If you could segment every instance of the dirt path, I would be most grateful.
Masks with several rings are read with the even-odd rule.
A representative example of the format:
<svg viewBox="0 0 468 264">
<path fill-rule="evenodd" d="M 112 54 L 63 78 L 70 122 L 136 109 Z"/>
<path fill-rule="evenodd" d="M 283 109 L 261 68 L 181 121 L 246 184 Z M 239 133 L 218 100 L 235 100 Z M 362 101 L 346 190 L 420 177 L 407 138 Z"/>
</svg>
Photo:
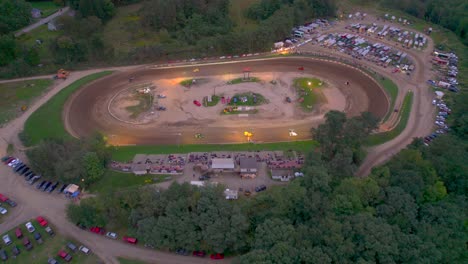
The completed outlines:
<svg viewBox="0 0 468 264">
<path fill-rule="evenodd" d="M 26 28 L 21 29 L 17 32 L 15 33 L 15 37 L 17 37 L 34 29 L 49 22 L 57 17 L 58 17 L 66 13 L 69 9 L 68 5 L 67 7 L 62 8 L 58 11 L 51 15 L 45 18 L 43 18 L 38 21 L 37 22 L 25 27 Z"/>
</svg>

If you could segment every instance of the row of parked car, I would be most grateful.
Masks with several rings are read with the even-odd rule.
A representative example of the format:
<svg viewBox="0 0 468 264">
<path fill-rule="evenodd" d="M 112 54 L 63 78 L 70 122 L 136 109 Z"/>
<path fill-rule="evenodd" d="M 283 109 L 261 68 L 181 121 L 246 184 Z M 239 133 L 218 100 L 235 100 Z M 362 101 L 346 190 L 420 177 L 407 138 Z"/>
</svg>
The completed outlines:
<svg viewBox="0 0 468 264">
<path fill-rule="evenodd" d="M 181 248 L 177 249 L 176 249 L 175 253 L 179 255 L 185 256 L 189 256 L 190 254 L 188 250 Z M 198 250 L 192 252 L 192 255 L 196 257 L 204 257 L 206 256 L 206 252 L 204 251 Z M 213 253 L 215 254 L 211 254 L 210 257 L 212 259 L 224 259 L 224 254 L 218 253 Z"/>
<path fill-rule="evenodd" d="M 25 181 L 32 185 L 36 184 L 36 189 L 41 190 L 48 193 L 52 193 L 56 190 L 57 193 L 63 193 L 66 188 L 68 184 L 60 184 L 60 182 L 54 182 L 46 180 L 39 181 L 42 177 L 41 175 L 37 174 L 23 162 L 19 159 L 14 157 L 6 156 L 1 159 L 3 163 L 7 165 L 13 169 L 13 171 L 21 176 L 24 176 Z"/>
<path fill-rule="evenodd" d="M 33 245 L 28 237 L 24 236 L 23 231 L 21 227 L 17 227 L 14 232 L 17 239 L 21 241 L 25 249 L 29 251 L 33 249 Z M 13 243 L 13 239 L 8 234 L 4 234 L 2 238 L 4 245 L 8 247 L 11 245 L 11 252 L 14 257 L 18 256 L 21 252 L 17 245 Z M 37 231 L 32 222 L 27 222 L 25 225 L 27 232 L 31 233 L 38 244 L 43 244 L 44 242 L 41 234 Z M 48 222 L 43 217 L 39 216 L 35 219 L 39 225 L 45 228 L 46 233 L 51 237 L 55 236 L 55 234 L 51 227 L 48 226 Z M 6 249 L 0 247 L 0 258 L 4 261 L 8 260 L 8 255 Z"/>
<path fill-rule="evenodd" d="M 11 207 L 15 207 L 17 206 L 16 202 L 15 202 L 6 196 L 0 193 L 0 214 L 3 215 L 7 214 L 8 210 L 5 208 L 4 204 L 8 204 Z"/>
<path fill-rule="evenodd" d="M 70 242 L 66 242 L 66 247 L 70 252 L 70 253 L 64 249 L 59 250 L 57 254 L 57 256 L 58 256 L 67 262 L 70 262 L 72 259 L 72 253 L 77 253 L 78 251 L 87 255 L 91 254 L 91 250 L 83 245 L 82 245 L 78 247 L 74 244 Z M 48 264 L 60 264 L 57 260 L 53 258 L 49 258 L 48 260 Z"/>
<path fill-rule="evenodd" d="M 424 138 L 424 143 L 427 147 L 435 138 L 437 138 L 439 134 L 443 134 L 447 133 L 450 129 L 446 123 L 446 120 L 451 113 L 451 110 L 445 103 L 442 99 L 434 99 L 432 103 L 438 107 L 439 109 L 438 115 L 436 116 L 436 120 L 435 122 L 436 128 L 435 132 L 425 137 Z"/>
<path fill-rule="evenodd" d="M 114 232 L 107 232 L 104 228 L 95 226 L 88 229 L 86 226 L 80 223 L 75 224 L 80 228 L 84 230 L 88 230 L 93 233 L 101 235 L 103 235 L 108 238 L 113 239 L 117 239 L 118 237 L 118 235 Z M 131 244 L 136 244 L 138 243 L 138 239 L 133 237 L 127 236 L 123 236 L 122 239 L 124 241 Z"/>
</svg>

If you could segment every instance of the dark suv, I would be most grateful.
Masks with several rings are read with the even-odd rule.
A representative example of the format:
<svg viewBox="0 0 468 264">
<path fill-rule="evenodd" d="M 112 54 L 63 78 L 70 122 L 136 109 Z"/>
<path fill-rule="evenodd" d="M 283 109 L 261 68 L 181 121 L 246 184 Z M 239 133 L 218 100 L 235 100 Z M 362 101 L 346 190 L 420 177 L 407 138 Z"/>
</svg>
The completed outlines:
<svg viewBox="0 0 468 264">
<path fill-rule="evenodd" d="M 266 190 L 267 187 L 265 185 L 261 185 L 255 188 L 256 193 L 257 192 L 260 192 Z"/>
</svg>

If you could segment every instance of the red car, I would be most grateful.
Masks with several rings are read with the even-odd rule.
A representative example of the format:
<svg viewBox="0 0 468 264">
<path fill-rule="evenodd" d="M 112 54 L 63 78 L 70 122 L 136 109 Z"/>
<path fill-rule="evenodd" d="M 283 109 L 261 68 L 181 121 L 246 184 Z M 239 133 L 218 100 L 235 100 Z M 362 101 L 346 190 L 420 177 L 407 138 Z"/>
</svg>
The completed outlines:
<svg viewBox="0 0 468 264">
<path fill-rule="evenodd" d="M 206 255 L 207 254 L 203 251 L 193 251 L 193 256 L 201 257 L 205 257 Z"/>
<path fill-rule="evenodd" d="M 6 202 L 9 198 L 5 196 L 2 194 L 0 194 L 0 201 L 2 202 Z"/>
<path fill-rule="evenodd" d="M 58 253 L 58 257 L 59 256 L 67 262 L 70 262 L 72 258 L 72 256 L 65 251 L 64 250 L 60 250 Z"/>
<path fill-rule="evenodd" d="M 224 254 L 218 253 L 214 254 L 211 254 L 210 257 L 212 259 L 224 259 Z"/>
<path fill-rule="evenodd" d="M 8 158 L 8 159 L 4 161 L 4 164 L 8 164 L 16 158 L 13 157 L 12 157 Z"/>
<path fill-rule="evenodd" d="M 92 227 L 91 226 L 90 231 L 97 234 L 103 235 L 105 234 L 105 230 L 103 228 L 99 227 Z"/>
<path fill-rule="evenodd" d="M 201 105 L 201 104 L 198 100 L 194 100 L 193 102 L 196 106 L 200 107 Z"/>
<path fill-rule="evenodd" d="M 19 227 L 15 229 L 15 234 L 18 239 L 22 238 L 23 236 L 21 229 Z"/>
<path fill-rule="evenodd" d="M 125 236 L 123 237 L 123 241 L 124 241 L 131 244 L 137 244 L 138 241 L 137 238 L 130 237 Z"/>
<path fill-rule="evenodd" d="M 45 227 L 49 224 L 48 223 L 42 216 L 38 216 L 36 219 L 39 224 L 43 227 Z"/>
</svg>

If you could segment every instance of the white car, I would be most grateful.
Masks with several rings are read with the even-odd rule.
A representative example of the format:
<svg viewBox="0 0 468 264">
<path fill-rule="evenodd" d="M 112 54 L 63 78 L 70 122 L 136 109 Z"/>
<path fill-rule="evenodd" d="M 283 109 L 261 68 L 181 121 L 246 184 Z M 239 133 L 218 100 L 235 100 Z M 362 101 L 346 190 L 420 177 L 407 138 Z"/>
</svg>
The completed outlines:
<svg viewBox="0 0 468 264">
<path fill-rule="evenodd" d="M 27 222 L 25 225 L 28 231 L 28 232 L 33 233 L 35 231 L 35 227 L 33 226 L 31 222 Z"/>
<path fill-rule="evenodd" d="M 3 238 L 3 242 L 4 240 L 5 245 L 8 245 L 12 243 L 11 238 L 10 239 L 9 235 L 4 235 Z"/>
<path fill-rule="evenodd" d="M 113 232 L 107 232 L 106 234 L 106 238 L 107 237 L 114 239 L 117 239 L 117 234 Z"/>
<path fill-rule="evenodd" d="M 19 159 L 16 159 L 12 160 L 9 164 L 8 162 L 8 166 L 12 167 L 13 166 L 17 164 L 17 163 L 21 161 Z"/>
<path fill-rule="evenodd" d="M 0 207 L 0 214 L 4 215 L 8 212 L 7 209 L 6 209 L 2 207 Z"/>
<path fill-rule="evenodd" d="M 80 251 L 87 255 L 91 252 L 91 250 L 83 245 L 82 244 L 79 248 L 79 252 Z"/>
</svg>

